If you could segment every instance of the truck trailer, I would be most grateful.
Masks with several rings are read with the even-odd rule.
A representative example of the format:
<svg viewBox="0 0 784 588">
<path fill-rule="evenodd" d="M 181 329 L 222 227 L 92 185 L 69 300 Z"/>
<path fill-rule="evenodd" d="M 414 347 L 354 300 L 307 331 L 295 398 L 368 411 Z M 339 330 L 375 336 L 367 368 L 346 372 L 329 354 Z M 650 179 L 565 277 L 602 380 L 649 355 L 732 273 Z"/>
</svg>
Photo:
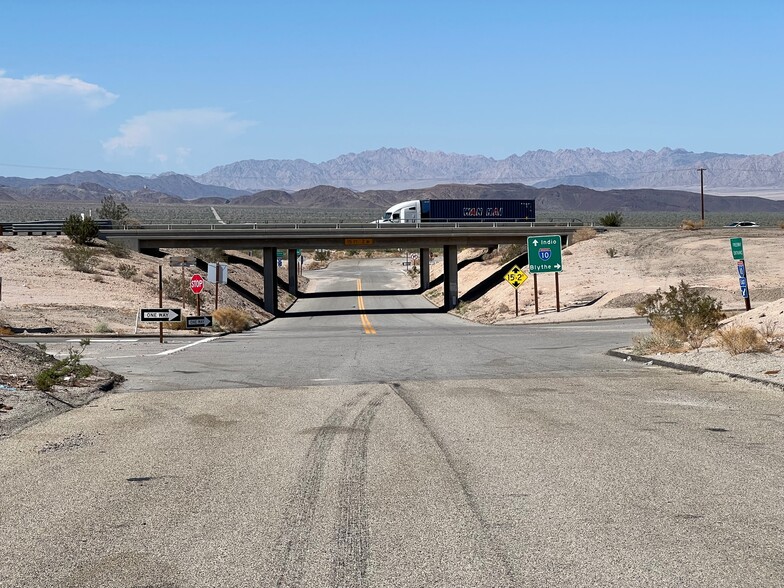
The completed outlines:
<svg viewBox="0 0 784 588">
<path fill-rule="evenodd" d="M 428 199 L 402 202 L 391 207 L 385 212 L 383 218 L 377 221 L 378 224 L 393 223 L 450 222 L 463 222 L 467 221 L 480 222 L 502 221 L 507 222 L 535 222 L 535 200 L 499 199 L 468 199 L 442 200 Z"/>
</svg>

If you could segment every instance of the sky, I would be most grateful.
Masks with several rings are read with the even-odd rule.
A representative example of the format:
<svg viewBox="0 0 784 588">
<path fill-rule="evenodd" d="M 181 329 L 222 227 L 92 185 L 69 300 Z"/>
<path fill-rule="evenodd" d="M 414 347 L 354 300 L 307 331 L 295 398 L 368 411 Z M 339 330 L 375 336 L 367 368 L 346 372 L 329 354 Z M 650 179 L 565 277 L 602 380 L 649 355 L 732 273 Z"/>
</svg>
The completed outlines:
<svg viewBox="0 0 784 588">
<path fill-rule="evenodd" d="M 42 177 L 83 170 L 149 175 L 170 171 L 194 174 L 243 159 L 302 159 L 319 163 L 347 153 L 390 147 L 480 155 L 498 159 L 535 150 L 594 148 L 606 151 L 682 148 L 690 151 L 772 155 L 784 151 L 784 2 L 777 0 L 537 1 L 452 0 L 216 2 L 164 0 L 0 0 L 0 176 Z"/>
</svg>

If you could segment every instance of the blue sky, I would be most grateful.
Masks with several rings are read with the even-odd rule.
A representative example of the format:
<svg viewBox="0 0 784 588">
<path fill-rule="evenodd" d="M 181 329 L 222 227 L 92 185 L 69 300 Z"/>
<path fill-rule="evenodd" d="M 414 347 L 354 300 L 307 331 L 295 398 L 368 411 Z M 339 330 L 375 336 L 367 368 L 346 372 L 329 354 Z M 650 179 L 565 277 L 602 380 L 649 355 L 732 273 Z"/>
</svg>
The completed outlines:
<svg viewBox="0 0 784 588">
<path fill-rule="evenodd" d="M 118 0 L 25 1 L 0 0 L 3 28 L 0 43 L 0 175 L 37 177 L 84 169 L 149 174 L 170 171 L 199 174 L 215 166 L 245 159 L 304 159 L 318 163 L 345 153 L 388 147 L 410 147 L 501 158 L 538 149 L 597 148 L 603 150 L 681 148 L 690 150 L 770 155 L 784 151 L 784 4 L 778 0 L 614 2 L 568 1 L 347 1 L 229 2 Z"/>
</svg>

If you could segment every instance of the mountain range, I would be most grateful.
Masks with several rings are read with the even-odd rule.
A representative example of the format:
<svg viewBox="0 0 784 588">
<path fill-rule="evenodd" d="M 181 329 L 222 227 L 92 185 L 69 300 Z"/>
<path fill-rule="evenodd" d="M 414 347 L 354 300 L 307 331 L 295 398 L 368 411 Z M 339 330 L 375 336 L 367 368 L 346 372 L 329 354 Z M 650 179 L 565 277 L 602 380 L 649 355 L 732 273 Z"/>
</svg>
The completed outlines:
<svg viewBox="0 0 784 588">
<path fill-rule="evenodd" d="M 119 202 L 216 205 L 227 204 L 300 208 L 329 208 L 384 209 L 399 201 L 429 198 L 510 198 L 535 199 L 540 210 L 611 210 L 694 211 L 695 193 L 699 191 L 699 167 L 705 168 L 707 209 L 717 212 L 784 212 L 784 202 L 749 196 L 711 196 L 710 189 L 784 189 L 784 153 L 754 156 L 689 152 L 680 150 L 602 152 L 592 149 L 529 152 L 502 160 L 413 149 L 383 149 L 345 155 L 317 165 L 303 160 L 246 160 L 215 168 L 199 176 L 166 173 L 157 176 L 121 175 L 102 172 L 77 172 L 61 176 L 36 179 L 0 176 L 0 202 L 29 201 L 74 201 L 97 202 L 110 195 Z M 675 189 L 684 184 L 689 190 Z"/>
<path fill-rule="evenodd" d="M 330 185 L 358 190 L 379 189 L 399 189 L 430 186 L 440 183 L 521 183 L 537 187 L 551 187 L 559 185 L 575 185 L 597 189 L 630 188 L 655 188 L 700 189 L 699 168 L 705 168 L 705 185 L 708 189 L 755 188 L 784 188 L 784 152 L 773 155 L 742 155 L 711 153 L 695 153 L 680 149 L 604 152 L 594 149 L 532 151 L 498 160 L 482 156 L 432 152 L 411 148 L 396 149 L 383 148 L 356 154 L 351 153 L 317 164 L 302 160 L 246 160 L 216 167 L 194 179 L 204 184 L 254 191 L 265 189 L 294 190 L 320 185 Z"/>
</svg>

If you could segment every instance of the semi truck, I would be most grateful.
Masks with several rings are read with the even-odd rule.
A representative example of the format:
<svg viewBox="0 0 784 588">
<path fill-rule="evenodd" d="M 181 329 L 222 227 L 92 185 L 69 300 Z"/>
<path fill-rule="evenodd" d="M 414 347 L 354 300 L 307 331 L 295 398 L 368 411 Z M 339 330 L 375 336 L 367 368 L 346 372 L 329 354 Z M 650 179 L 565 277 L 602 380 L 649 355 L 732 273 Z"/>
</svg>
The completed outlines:
<svg viewBox="0 0 784 588">
<path fill-rule="evenodd" d="M 393 223 L 454 222 L 474 221 L 479 222 L 502 221 L 511 222 L 518 221 L 535 222 L 535 200 L 499 199 L 466 199 L 444 200 L 428 199 L 426 200 L 415 200 L 403 202 L 390 207 L 376 223 L 380 224 Z"/>
</svg>

